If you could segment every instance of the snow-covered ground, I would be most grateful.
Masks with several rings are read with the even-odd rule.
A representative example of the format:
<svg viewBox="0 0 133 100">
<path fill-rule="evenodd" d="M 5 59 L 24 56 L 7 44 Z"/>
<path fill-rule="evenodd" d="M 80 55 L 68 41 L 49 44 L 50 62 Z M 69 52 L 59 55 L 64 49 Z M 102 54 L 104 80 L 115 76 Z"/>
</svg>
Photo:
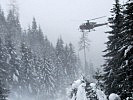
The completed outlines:
<svg viewBox="0 0 133 100">
<path fill-rule="evenodd" d="M 110 93 L 109 100 L 121 100 L 119 96 L 117 94 L 113 93 L 111 95 Z"/>
<path fill-rule="evenodd" d="M 76 100 L 74 99 L 79 100 L 89 100 L 91 99 L 87 98 L 86 93 L 88 91 L 85 90 L 86 84 L 87 83 L 83 80 L 76 80 L 78 81 L 74 81 L 71 88 L 70 89 L 68 93 L 68 94 L 70 97 L 70 99 L 68 100 Z M 93 91 L 96 93 L 97 97 L 98 100 L 107 100 L 107 98 L 103 91 L 99 89 L 96 88 L 96 84 L 94 83 L 90 83 L 90 85 Z M 77 92 L 74 91 L 75 89 L 76 91 Z"/>
</svg>

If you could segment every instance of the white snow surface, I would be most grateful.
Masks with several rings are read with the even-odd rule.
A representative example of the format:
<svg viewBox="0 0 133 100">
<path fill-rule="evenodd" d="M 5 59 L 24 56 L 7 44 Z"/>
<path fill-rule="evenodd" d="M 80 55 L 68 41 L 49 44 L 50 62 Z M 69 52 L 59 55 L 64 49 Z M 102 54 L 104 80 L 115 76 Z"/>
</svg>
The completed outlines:
<svg viewBox="0 0 133 100">
<path fill-rule="evenodd" d="M 109 95 L 109 100 L 121 100 L 119 96 L 117 94 L 113 93 Z"/>
<path fill-rule="evenodd" d="M 98 89 L 96 89 L 96 83 L 90 83 L 90 85 L 94 91 L 96 91 L 97 96 L 98 100 L 107 100 L 107 98 L 103 91 L 102 91 Z"/>
<path fill-rule="evenodd" d="M 85 89 L 86 83 L 82 83 L 78 88 L 77 95 L 77 99 L 75 100 L 87 100 Z"/>
<path fill-rule="evenodd" d="M 107 98 L 103 91 L 97 89 L 96 92 L 98 100 L 107 100 Z"/>
<path fill-rule="evenodd" d="M 96 84 L 94 83 L 90 83 L 90 87 L 91 86 L 93 90 L 96 90 Z"/>
<path fill-rule="evenodd" d="M 72 87 L 72 89 L 78 88 L 81 84 L 81 80 L 80 79 L 78 80 L 73 82 Z"/>
<path fill-rule="evenodd" d="M 75 100 L 76 97 L 76 99 L 77 100 L 85 100 L 89 100 L 89 98 L 87 99 L 86 94 L 85 88 L 86 84 L 87 83 L 82 83 L 82 80 L 78 79 L 80 80 L 74 81 L 74 84 L 73 82 L 72 86 L 68 93 L 69 94 L 73 91 L 71 90 L 76 88 L 77 89 L 77 93 L 76 96 L 74 94 L 73 97 L 71 99 L 71 100 Z M 95 92 L 96 92 L 97 98 L 99 100 L 107 100 L 107 97 L 102 90 L 96 88 L 96 83 L 90 83 L 90 85 Z M 115 100 L 115 99 L 109 99 L 111 100 Z M 116 100 L 120 100 L 121 99 L 117 99 Z"/>
<path fill-rule="evenodd" d="M 128 51 L 130 51 L 130 50 L 133 46 L 130 45 L 130 47 L 129 45 L 125 51 L 124 56 L 126 57 Z"/>
<path fill-rule="evenodd" d="M 18 78 L 14 73 L 13 76 L 13 80 L 18 82 Z"/>
<path fill-rule="evenodd" d="M 76 96 L 74 94 L 71 100 L 75 100 Z"/>
</svg>

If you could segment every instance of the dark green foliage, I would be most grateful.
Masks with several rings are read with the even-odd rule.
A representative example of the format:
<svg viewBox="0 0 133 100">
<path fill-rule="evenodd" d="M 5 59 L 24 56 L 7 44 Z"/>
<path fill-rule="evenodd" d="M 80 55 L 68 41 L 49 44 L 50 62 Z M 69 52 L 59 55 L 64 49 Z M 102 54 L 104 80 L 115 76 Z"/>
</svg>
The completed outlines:
<svg viewBox="0 0 133 100">
<path fill-rule="evenodd" d="M 102 72 L 99 70 L 101 69 L 97 69 L 94 75 L 93 76 L 95 80 L 96 78 L 96 88 L 101 89 L 105 88 L 104 87 L 104 85 L 102 79 L 103 79 Z"/>
<path fill-rule="evenodd" d="M 89 98 L 91 100 L 98 100 L 97 97 L 96 91 L 94 90 L 93 89 L 90 85 L 90 83 L 88 82 L 86 82 L 86 88 L 85 89 L 87 98 Z"/>
<path fill-rule="evenodd" d="M 104 51 L 109 52 L 104 56 L 108 58 L 106 61 L 105 67 L 104 70 L 105 72 L 104 77 L 104 81 L 106 86 L 105 88 L 108 95 L 111 93 L 116 93 L 120 95 L 122 99 L 123 100 L 127 98 L 127 97 L 131 97 L 133 93 L 133 76 L 133 54 L 133 15 L 133 1 L 131 0 L 127 1 L 122 12 L 121 7 L 118 0 L 116 0 L 116 3 L 112 11 L 113 14 L 114 12 L 114 15 L 109 21 L 111 25 L 112 31 L 107 32 L 111 35 L 107 38 L 109 38 L 109 40 L 107 43 L 107 49 Z"/>
<path fill-rule="evenodd" d="M 121 35 L 122 29 L 123 17 L 121 9 L 121 5 L 119 4 L 119 0 L 115 0 L 115 3 L 113 9 L 111 11 L 113 14 L 111 18 L 109 18 L 109 23 L 111 24 L 110 27 L 112 30 L 106 33 L 109 33 L 108 39 L 110 40 L 106 43 L 107 45 L 107 49 L 103 52 L 107 52 L 106 55 L 103 56 L 106 57 L 106 64 L 104 66 L 104 73 L 105 71 L 104 78 L 104 83 L 106 84 L 105 86 L 106 92 L 109 96 L 110 93 L 115 93 L 119 94 L 120 92 L 119 88 L 119 84 L 117 83 L 118 75 L 117 73 L 119 68 L 120 68 L 121 55 L 118 53 L 120 48 L 121 48 L 121 46 L 120 41 L 122 37 Z"/>
<path fill-rule="evenodd" d="M 124 5 L 125 7 L 125 8 L 123 12 L 125 17 L 124 16 L 123 30 L 123 34 L 122 32 L 123 37 L 122 42 L 123 47 L 121 51 L 121 54 L 123 54 L 123 60 L 121 66 L 123 67 L 120 69 L 125 71 L 122 73 L 120 73 L 124 76 L 122 77 L 125 79 L 120 81 L 123 82 L 122 88 L 122 92 L 121 95 L 126 95 L 126 96 L 122 98 L 125 99 L 126 97 L 130 97 L 133 96 L 133 9 L 132 11 L 133 7 L 133 1 L 131 0 L 130 2 L 130 0 Z"/>
</svg>

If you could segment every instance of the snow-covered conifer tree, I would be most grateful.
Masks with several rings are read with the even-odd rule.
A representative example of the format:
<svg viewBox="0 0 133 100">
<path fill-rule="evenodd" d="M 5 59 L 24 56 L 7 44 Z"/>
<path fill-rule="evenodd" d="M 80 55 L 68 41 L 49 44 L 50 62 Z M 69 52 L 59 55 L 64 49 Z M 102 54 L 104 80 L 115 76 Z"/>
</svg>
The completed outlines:
<svg viewBox="0 0 133 100">
<path fill-rule="evenodd" d="M 9 71 L 8 76 L 9 74 L 8 80 L 8 84 L 10 88 L 11 89 L 15 89 L 15 91 L 17 91 L 19 84 L 20 75 L 19 77 L 20 73 L 19 75 L 20 69 L 20 60 L 18 59 L 18 55 L 17 55 L 15 47 L 13 43 L 9 34 L 6 36 L 5 43 L 5 44 L 8 54 L 9 58 L 8 61 L 10 68 L 9 66 Z"/>
<path fill-rule="evenodd" d="M 3 10 L 2 9 L 0 5 L 0 36 L 4 38 L 5 34 L 6 36 L 7 30 L 6 23 L 7 25 L 6 21 Z"/>
<path fill-rule="evenodd" d="M 17 50 L 17 52 L 19 52 L 19 48 L 21 43 L 21 26 L 19 20 L 19 16 L 17 15 L 16 14 L 13 9 L 10 9 L 8 14 L 7 17 L 7 22 L 8 34 L 10 34 L 12 40 L 15 45 L 15 47 Z"/>
<path fill-rule="evenodd" d="M 8 59 L 9 59 L 7 50 L 2 41 L 0 37 L 0 75 L 2 82 L 3 85 L 4 83 L 7 87 L 8 80 L 7 82 L 9 75 L 8 76 L 9 71 L 9 64 Z"/>
<path fill-rule="evenodd" d="M 29 94 L 33 94 L 37 92 L 36 89 L 36 83 L 35 79 L 36 81 L 35 74 L 32 72 L 34 72 L 33 59 L 33 55 L 30 49 L 23 43 L 21 45 L 21 70 L 20 68 L 21 72 L 20 74 L 21 79 L 20 82 L 22 87 L 24 91 L 23 92 L 25 91 L 29 93 Z"/>
<path fill-rule="evenodd" d="M 42 87 L 41 85 L 42 90 L 41 90 L 44 95 L 45 99 L 48 100 L 53 97 L 54 97 L 56 93 L 54 92 L 56 92 L 55 89 L 55 80 L 53 76 L 53 66 L 51 62 L 46 58 L 44 58 L 43 61 L 41 68 L 41 83 Z"/>
<path fill-rule="evenodd" d="M 62 39 L 60 38 L 59 38 L 56 45 L 56 58 L 57 56 L 56 61 L 55 75 L 56 79 L 56 85 L 57 89 L 61 90 L 64 89 L 64 85 L 65 79 L 66 74 L 64 66 L 63 67 L 64 61 L 64 44 Z"/>
<path fill-rule="evenodd" d="M 121 87 L 122 91 L 121 93 L 122 99 L 124 99 L 128 97 L 128 98 L 133 99 L 133 9 L 132 11 L 133 7 L 133 2 L 132 0 L 128 0 L 124 6 L 125 8 L 123 12 L 124 16 L 123 29 L 122 35 L 123 37 L 121 41 L 122 48 L 121 46 L 120 52 L 122 55 L 122 59 L 123 57 L 122 61 L 119 74 L 121 75 L 118 77 L 122 77 L 122 79 L 120 81 L 121 84 L 122 82 Z"/>
<path fill-rule="evenodd" d="M 123 35 L 121 35 L 122 31 L 123 16 L 122 11 L 122 7 L 120 3 L 119 4 L 119 0 L 115 0 L 115 3 L 112 10 L 111 9 L 112 16 L 109 20 L 111 31 L 106 32 L 109 33 L 108 39 L 110 40 L 106 43 L 107 45 L 107 49 L 103 52 L 105 52 L 107 53 L 103 56 L 106 57 L 106 63 L 104 65 L 104 71 L 105 73 L 103 78 L 105 86 L 106 92 L 106 94 L 115 93 L 120 94 L 121 90 L 121 83 L 118 81 L 120 81 L 122 77 L 119 77 L 119 71 L 121 66 L 122 56 L 120 52 L 119 54 L 119 51 L 121 47 L 121 42 L 120 42 L 123 37 Z"/>
</svg>

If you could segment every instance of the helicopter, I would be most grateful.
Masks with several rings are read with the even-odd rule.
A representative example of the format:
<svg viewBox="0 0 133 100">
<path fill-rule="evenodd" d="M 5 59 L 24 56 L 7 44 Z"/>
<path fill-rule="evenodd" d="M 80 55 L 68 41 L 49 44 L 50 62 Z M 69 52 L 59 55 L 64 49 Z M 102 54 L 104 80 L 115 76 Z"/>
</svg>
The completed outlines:
<svg viewBox="0 0 133 100">
<path fill-rule="evenodd" d="M 94 20 L 99 19 L 107 16 L 101 16 L 103 17 L 93 18 L 95 19 L 86 20 L 87 22 L 82 24 L 82 25 L 79 26 L 79 29 L 82 31 L 88 30 L 87 31 L 89 30 L 90 33 L 91 30 L 95 31 L 95 29 L 93 28 L 103 26 L 108 24 L 109 23 L 104 23 L 98 24 L 95 22 L 90 22 L 90 20 Z"/>
</svg>

